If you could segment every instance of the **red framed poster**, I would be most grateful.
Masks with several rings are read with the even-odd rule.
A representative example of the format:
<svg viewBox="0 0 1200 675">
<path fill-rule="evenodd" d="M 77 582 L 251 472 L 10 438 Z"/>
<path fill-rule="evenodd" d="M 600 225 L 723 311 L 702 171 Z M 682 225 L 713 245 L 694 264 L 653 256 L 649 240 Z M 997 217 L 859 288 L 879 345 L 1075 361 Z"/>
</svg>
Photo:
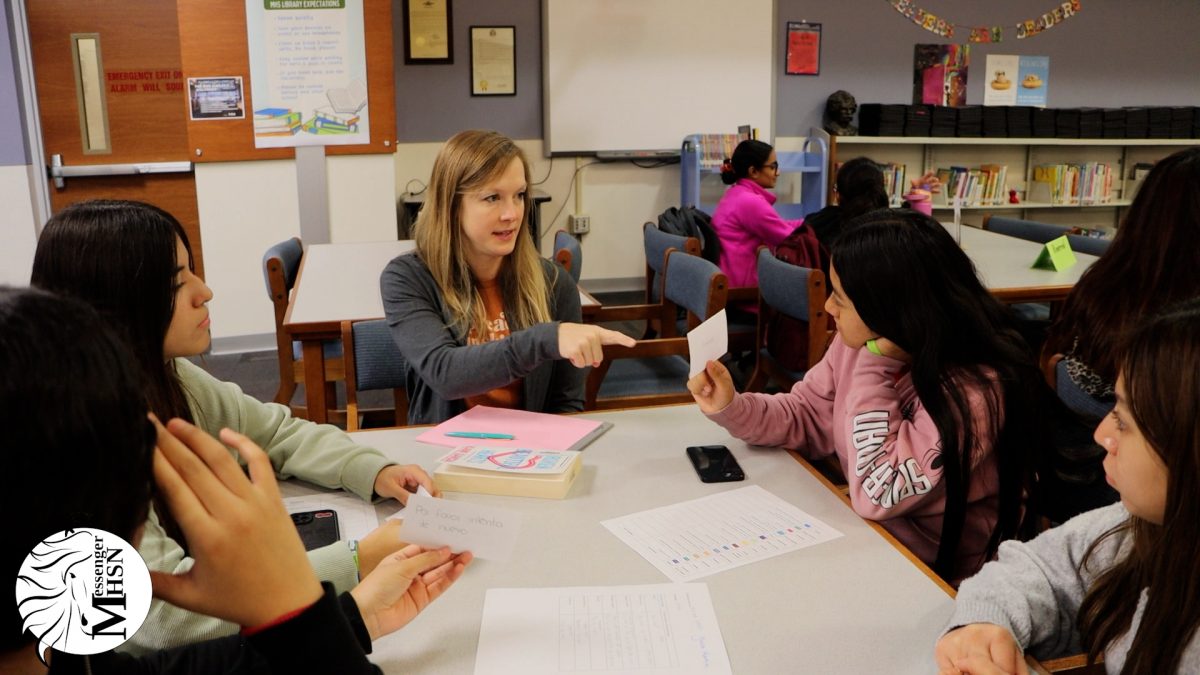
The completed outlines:
<svg viewBox="0 0 1200 675">
<path fill-rule="evenodd" d="M 815 76 L 820 74 L 820 63 L 821 24 L 804 22 L 787 22 L 786 75 L 806 75 Z"/>
</svg>

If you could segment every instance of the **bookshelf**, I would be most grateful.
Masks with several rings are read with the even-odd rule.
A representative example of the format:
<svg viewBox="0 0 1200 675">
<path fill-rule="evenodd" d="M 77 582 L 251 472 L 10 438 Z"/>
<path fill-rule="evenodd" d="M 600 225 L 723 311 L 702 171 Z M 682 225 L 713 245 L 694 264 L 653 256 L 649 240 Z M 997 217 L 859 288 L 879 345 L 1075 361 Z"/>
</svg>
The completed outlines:
<svg viewBox="0 0 1200 675">
<path fill-rule="evenodd" d="M 965 222 L 978 225 L 984 214 L 995 211 L 1030 220 L 1110 230 L 1116 227 L 1138 186 L 1130 177 L 1130 168 L 1139 163 L 1151 163 L 1185 146 L 1200 145 L 1199 139 L 1085 139 L 973 137 L 969 138 L 834 136 L 829 139 L 829 166 L 831 175 L 833 167 L 854 157 L 865 155 L 879 162 L 906 165 L 908 177 L 920 176 L 924 171 L 953 166 L 978 167 L 986 163 L 1007 166 L 1007 187 L 1017 190 L 1020 202 L 962 207 Z M 1041 164 L 1102 162 L 1112 166 L 1114 177 L 1110 200 L 1102 203 L 1086 204 L 1063 204 L 1046 201 L 1027 201 L 1035 168 Z M 945 212 L 952 208 L 943 201 L 935 201 L 933 210 Z"/>
<path fill-rule="evenodd" d="M 780 179 L 776 191 L 780 198 L 774 206 L 782 217 L 790 219 L 801 218 L 824 207 L 828 193 L 829 146 L 826 139 L 815 134 L 804 139 L 801 151 L 776 150 Z M 681 206 L 695 206 L 711 215 L 726 187 L 720 180 L 721 161 L 731 154 L 738 141 L 725 138 L 737 135 L 713 135 L 693 134 L 684 138 L 680 154 Z M 790 191 L 791 201 L 784 201 Z"/>
</svg>

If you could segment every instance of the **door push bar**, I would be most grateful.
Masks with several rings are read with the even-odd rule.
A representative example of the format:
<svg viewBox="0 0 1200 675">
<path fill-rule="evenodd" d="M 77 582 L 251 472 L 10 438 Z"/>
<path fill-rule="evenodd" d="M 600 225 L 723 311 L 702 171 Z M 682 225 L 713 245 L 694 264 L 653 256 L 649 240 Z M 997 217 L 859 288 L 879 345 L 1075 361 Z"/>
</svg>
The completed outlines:
<svg viewBox="0 0 1200 675">
<path fill-rule="evenodd" d="M 157 162 L 152 162 L 117 164 L 85 165 L 68 167 L 63 165 L 61 154 L 56 154 L 51 157 L 49 173 L 53 179 L 55 187 L 60 189 L 65 187 L 65 179 L 75 177 L 87 177 L 121 175 L 131 175 L 165 173 L 189 173 L 194 169 L 191 161 Z"/>
</svg>

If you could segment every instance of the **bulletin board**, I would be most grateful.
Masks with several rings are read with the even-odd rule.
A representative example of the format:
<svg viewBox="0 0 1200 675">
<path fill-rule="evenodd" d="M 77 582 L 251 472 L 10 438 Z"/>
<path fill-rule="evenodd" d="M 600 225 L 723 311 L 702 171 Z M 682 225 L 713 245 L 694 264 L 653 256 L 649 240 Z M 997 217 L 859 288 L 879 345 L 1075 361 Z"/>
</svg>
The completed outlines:
<svg viewBox="0 0 1200 675">
<path fill-rule="evenodd" d="M 244 0 L 209 0 L 205 2 L 178 2 L 178 16 L 182 70 L 185 78 L 241 76 L 246 84 L 245 90 L 249 96 L 250 73 Z M 368 86 L 368 105 L 371 119 L 369 144 L 325 146 L 326 155 L 391 153 L 395 151 L 396 130 L 392 22 L 392 4 L 390 0 L 363 0 Z M 290 158 L 294 157 L 294 148 L 255 148 L 252 113 L 241 119 L 217 120 L 188 120 L 188 133 L 192 162 L 240 161 Z"/>
</svg>

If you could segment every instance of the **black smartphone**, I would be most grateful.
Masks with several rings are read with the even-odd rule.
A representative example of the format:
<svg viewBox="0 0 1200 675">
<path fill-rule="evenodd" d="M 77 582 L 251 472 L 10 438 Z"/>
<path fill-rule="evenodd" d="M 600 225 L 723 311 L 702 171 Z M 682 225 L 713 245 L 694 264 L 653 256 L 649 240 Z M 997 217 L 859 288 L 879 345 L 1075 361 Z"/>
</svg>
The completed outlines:
<svg viewBox="0 0 1200 675">
<path fill-rule="evenodd" d="M 339 527 L 336 511 L 329 509 L 300 512 L 291 514 L 292 519 L 299 533 L 305 548 L 308 551 L 335 543 L 340 539 Z"/>
<path fill-rule="evenodd" d="M 701 481 L 706 483 L 740 481 L 745 480 L 745 474 L 733 455 L 726 446 L 720 445 L 687 447 L 687 453 Z"/>
</svg>

